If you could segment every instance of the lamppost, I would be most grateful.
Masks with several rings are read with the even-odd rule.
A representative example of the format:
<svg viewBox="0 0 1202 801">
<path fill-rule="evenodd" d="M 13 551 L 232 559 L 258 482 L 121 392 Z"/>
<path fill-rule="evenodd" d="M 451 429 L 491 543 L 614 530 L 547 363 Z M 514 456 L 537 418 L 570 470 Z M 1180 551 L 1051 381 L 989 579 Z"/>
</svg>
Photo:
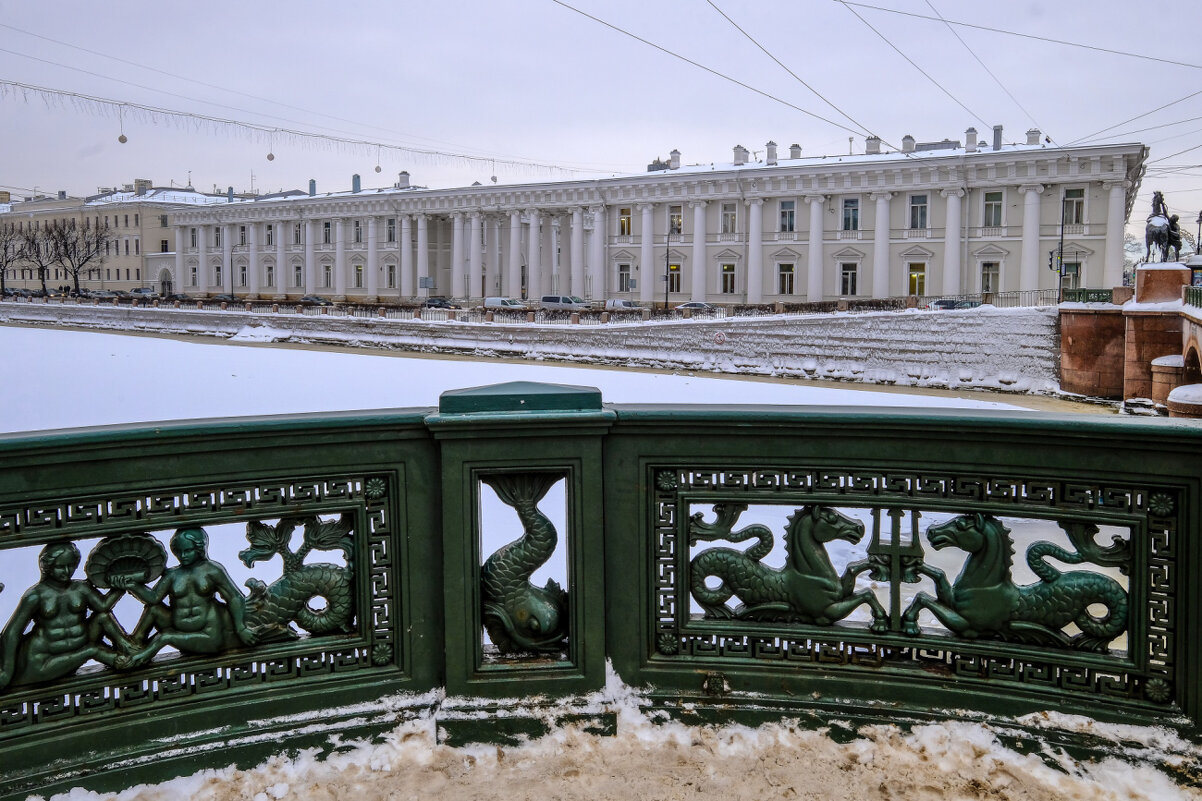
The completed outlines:
<svg viewBox="0 0 1202 801">
<path fill-rule="evenodd" d="M 1198 227 L 1198 235 L 1195 241 L 1195 255 L 1198 255 L 1200 248 L 1202 248 L 1202 211 L 1200 211 L 1197 221 Z"/>
<path fill-rule="evenodd" d="M 668 297 L 669 293 L 670 277 L 670 237 L 666 237 L 665 256 L 665 272 L 664 276 L 665 290 L 665 303 L 664 308 L 666 312 L 669 307 L 669 301 Z"/>
</svg>

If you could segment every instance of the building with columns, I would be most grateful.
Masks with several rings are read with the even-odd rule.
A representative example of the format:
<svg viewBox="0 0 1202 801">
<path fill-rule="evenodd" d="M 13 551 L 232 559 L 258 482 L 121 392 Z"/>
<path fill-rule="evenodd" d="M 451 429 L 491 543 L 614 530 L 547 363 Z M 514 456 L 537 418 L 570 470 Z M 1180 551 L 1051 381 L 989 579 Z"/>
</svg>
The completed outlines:
<svg viewBox="0 0 1202 801">
<path fill-rule="evenodd" d="M 760 159 L 736 145 L 731 163 L 683 164 L 678 151 L 645 173 L 607 179 L 435 189 L 410 186 L 407 172 L 392 187 L 363 189 L 355 175 L 351 191 L 297 196 L 241 199 L 180 209 L 171 215 L 170 250 L 148 256 L 144 274 L 151 283 L 195 295 L 227 293 L 252 299 L 292 300 L 308 293 L 359 302 L 405 302 L 436 295 L 472 300 L 494 295 L 534 298 L 544 294 L 576 295 L 589 300 L 621 298 L 650 303 L 698 301 L 729 305 L 906 296 L 965 295 L 1056 288 L 1061 275 L 1048 269 L 1051 254 L 1063 243 L 1064 285 L 1104 288 L 1123 283 L 1123 232 L 1142 178 L 1148 148 L 1136 143 L 1058 147 L 1043 143 L 1039 130 L 1028 131 L 1023 144 L 1004 144 L 1000 125 L 987 143 L 970 127 L 963 141 L 917 143 L 907 135 L 900 151 L 882 152 L 880 139 L 868 138 L 862 154 L 806 157 L 795 144 L 784 154 L 768 141 Z"/>
</svg>

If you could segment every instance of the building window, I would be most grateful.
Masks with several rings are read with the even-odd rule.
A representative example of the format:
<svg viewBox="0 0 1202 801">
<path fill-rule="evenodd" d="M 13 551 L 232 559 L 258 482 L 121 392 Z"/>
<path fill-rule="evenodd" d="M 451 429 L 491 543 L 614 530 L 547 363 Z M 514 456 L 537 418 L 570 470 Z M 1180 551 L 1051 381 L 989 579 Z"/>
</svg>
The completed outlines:
<svg viewBox="0 0 1202 801">
<path fill-rule="evenodd" d="M 239 229 L 239 245 L 244 247 L 247 243 L 247 228 L 245 225 L 241 225 Z"/>
<path fill-rule="evenodd" d="M 129 217 L 127 213 L 125 216 L 124 214 L 124 223 L 123 227 L 129 228 Z"/>
<path fill-rule="evenodd" d="M 354 283 L 354 287 L 358 289 L 363 289 L 363 281 L 364 269 L 362 265 L 356 264 L 354 267 L 354 273 L 353 277 Z"/>
<path fill-rule="evenodd" d="M 271 223 L 266 226 L 266 245 L 270 246 L 274 245 L 274 227 Z"/>
<path fill-rule="evenodd" d="M 722 203 L 721 208 L 721 232 L 724 234 L 735 234 L 737 231 L 737 223 L 736 204 L 732 203 Z"/>
<path fill-rule="evenodd" d="M 670 264 L 668 275 L 668 291 L 678 293 L 681 291 L 681 269 L 679 264 Z"/>
<path fill-rule="evenodd" d="M 626 293 L 631 291 L 631 265 L 627 263 L 618 264 L 618 271 L 617 288 L 618 292 Z"/>
<path fill-rule="evenodd" d="M 999 263 L 995 262 L 983 262 L 981 266 L 981 293 L 995 293 L 999 291 L 1000 267 Z"/>
<path fill-rule="evenodd" d="M 1064 193 L 1064 220 L 1065 224 L 1074 225 L 1079 225 L 1084 223 L 1084 212 L 1085 192 L 1084 188 L 1076 188 L 1074 189 L 1066 189 Z"/>
<path fill-rule="evenodd" d="M 244 264 L 239 267 L 239 287 L 247 287 L 247 268 Z"/>
<path fill-rule="evenodd" d="M 924 194 L 910 196 L 910 229 L 926 229 L 928 226 L 928 196 Z"/>
<path fill-rule="evenodd" d="M 130 242 L 127 238 L 124 242 L 125 248 L 125 255 L 130 255 Z"/>
<path fill-rule="evenodd" d="M 848 296 L 853 296 L 857 294 L 858 263 L 841 263 L 840 268 L 840 279 L 841 295 Z"/>
<path fill-rule="evenodd" d="M 842 231 L 856 231 L 860 230 L 860 210 L 859 199 L 843 199 Z"/>
<path fill-rule="evenodd" d="M 275 283 L 274 276 L 274 265 L 268 264 L 265 268 L 265 283 L 267 287 L 273 287 Z"/>
<path fill-rule="evenodd" d="M 329 289 L 332 285 L 332 268 L 328 265 L 324 265 L 323 270 L 323 286 Z"/>
<path fill-rule="evenodd" d="M 218 266 L 214 268 L 214 280 L 213 284 L 218 287 L 223 285 L 222 276 L 222 268 Z"/>
<path fill-rule="evenodd" d="M 194 227 L 190 229 L 190 247 L 195 248 L 197 247 L 197 229 Z"/>
<path fill-rule="evenodd" d="M 361 220 L 353 220 L 353 239 L 354 243 L 358 244 L 362 243 L 362 235 Z"/>
<path fill-rule="evenodd" d="M 631 208 L 620 208 L 618 220 L 619 224 L 619 236 L 632 236 L 632 219 Z"/>
<path fill-rule="evenodd" d="M 159 215 L 159 225 L 164 228 L 168 227 L 168 215 Z"/>
<path fill-rule="evenodd" d="M 191 287 L 198 287 L 198 269 L 195 267 L 191 267 L 189 273 L 189 282 Z"/>
<path fill-rule="evenodd" d="M 908 294 L 918 296 L 925 295 L 925 263 L 908 263 Z"/>
<path fill-rule="evenodd" d="M 160 241 L 160 253 L 166 253 L 170 252 L 169 247 L 169 241 L 165 239 Z"/>
<path fill-rule="evenodd" d="M 300 223 L 295 223 L 293 227 L 293 234 L 294 244 L 298 245 L 302 243 L 302 227 Z"/>
<path fill-rule="evenodd" d="M 327 221 L 323 223 L 323 244 L 331 244 L 331 223 Z"/>
<path fill-rule="evenodd" d="M 108 256 L 110 255 L 110 242 L 106 240 L 105 243 L 105 255 Z"/>
<path fill-rule="evenodd" d="M 390 243 L 396 242 L 396 218 L 390 218 L 387 220 L 386 231 L 386 241 Z"/>
<path fill-rule="evenodd" d="M 795 232 L 795 221 L 796 203 L 792 200 L 783 200 L 779 202 L 780 222 L 779 232 Z"/>
<path fill-rule="evenodd" d="M 668 210 L 669 216 L 668 235 L 678 235 L 682 234 L 683 228 L 683 215 L 682 211 L 683 207 L 680 205 L 670 205 Z"/>
<path fill-rule="evenodd" d="M 1062 266 L 1061 281 L 1061 289 L 1077 289 L 1080 285 L 1080 264 L 1064 262 Z"/>
<path fill-rule="evenodd" d="M 721 264 L 721 292 L 724 294 L 734 294 L 736 291 L 736 276 L 734 264 Z"/>
<path fill-rule="evenodd" d="M 222 228 L 218 227 L 219 228 L 214 228 L 214 247 L 221 247 L 223 238 L 222 233 Z"/>
<path fill-rule="evenodd" d="M 134 239 L 134 251 L 135 255 L 140 255 L 140 239 Z"/>
<path fill-rule="evenodd" d="M 396 289 L 396 265 L 392 264 L 388 264 L 386 267 L 386 287 L 390 289 Z"/>
<path fill-rule="evenodd" d="M 1003 193 L 1000 191 L 984 193 L 983 226 L 988 227 L 1000 227 L 1002 223 Z"/>
<path fill-rule="evenodd" d="M 301 265 L 294 265 L 293 274 L 293 286 L 300 288 L 303 284 L 303 269 Z"/>
<path fill-rule="evenodd" d="M 790 295 L 794 294 L 794 264 L 790 263 L 783 263 L 778 265 L 778 293 L 784 295 Z"/>
<path fill-rule="evenodd" d="M 139 215 L 135 213 L 134 218 L 134 223 L 135 227 L 139 226 Z"/>
</svg>

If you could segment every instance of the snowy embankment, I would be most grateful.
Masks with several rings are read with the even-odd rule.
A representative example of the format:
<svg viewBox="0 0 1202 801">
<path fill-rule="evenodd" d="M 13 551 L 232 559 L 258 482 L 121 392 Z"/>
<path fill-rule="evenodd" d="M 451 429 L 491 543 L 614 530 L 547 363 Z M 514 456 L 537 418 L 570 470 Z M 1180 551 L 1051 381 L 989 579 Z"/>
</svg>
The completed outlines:
<svg viewBox="0 0 1202 801">
<path fill-rule="evenodd" d="M 0 322 L 233 338 L 249 341 L 278 341 L 464 355 L 788 377 L 831 379 L 904 386 L 990 389 L 1034 393 L 1057 393 L 1059 348 L 1056 308 L 997 309 L 990 307 L 958 311 L 918 311 L 617 323 L 602 325 L 550 325 L 375 319 L 334 316 L 63 305 L 0 303 Z"/>
</svg>

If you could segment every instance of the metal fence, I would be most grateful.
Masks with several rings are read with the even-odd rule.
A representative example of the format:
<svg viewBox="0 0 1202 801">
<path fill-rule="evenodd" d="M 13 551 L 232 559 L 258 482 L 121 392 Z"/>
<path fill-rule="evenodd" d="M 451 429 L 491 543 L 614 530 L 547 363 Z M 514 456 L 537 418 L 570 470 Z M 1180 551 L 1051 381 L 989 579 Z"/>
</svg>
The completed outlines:
<svg viewBox="0 0 1202 801">
<path fill-rule="evenodd" d="M 1047 708 L 1127 723 L 1158 723 L 1195 737 L 1202 714 L 1202 654 L 1198 650 L 1202 556 L 1202 428 L 1168 420 L 1050 417 L 967 411 L 842 411 L 780 407 L 610 406 L 593 389 L 509 386 L 444 393 L 439 408 L 134 426 L 0 437 L 0 560 L 25 572 L 6 574 L 0 677 L 0 796 L 46 793 L 75 783 L 105 789 L 301 747 L 331 748 L 330 737 L 373 737 L 415 713 L 397 694 L 430 711 L 432 688 L 462 699 L 454 714 L 436 714 L 441 737 L 478 740 L 537 731 L 547 699 L 567 699 L 605 686 L 607 662 L 655 708 L 693 720 L 760 721 L 775 717 L 905 724 L 941 714 L 1014 716 Z M 577 719 L 612 731 L 613 711 L 590 709 Z M 492 531 L 517 524 L 516 546 L 499 547 Z M 529 581 L 542 568 L 555 580 Z"/>
</svg>

